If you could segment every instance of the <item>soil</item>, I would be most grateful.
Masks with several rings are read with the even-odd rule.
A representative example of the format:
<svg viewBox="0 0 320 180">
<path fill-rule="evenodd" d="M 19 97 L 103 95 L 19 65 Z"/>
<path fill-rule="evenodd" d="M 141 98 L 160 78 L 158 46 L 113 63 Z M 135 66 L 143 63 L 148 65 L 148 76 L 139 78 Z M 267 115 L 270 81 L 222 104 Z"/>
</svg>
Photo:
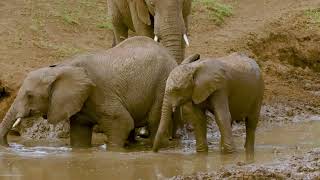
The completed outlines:
<svg viewBox="0 0 320 180">
<path fill-rule="evenodd" d="M 238 163 L 237 165 L 230 165 L 232 166 L 222 168 L 215 172 L 205 173 L 196 173 L 195 175 L 187 176 L 176 176 L 169 179 L 174 180 L 192 180 L 196 179 L 198 180 L 203 179 L 207 180 L 222 179 L 284 179 L 316 179 L 320 178 L 320 148 L 308 152 L 302 156 L 292 156 L 291 158 L 282 160 L 282 162 L 276 162 L 268 164 L 258 166 L 254 165 L 246 165 L 242 163 Z"/>
<path fill-rule="evenodd" d="M 201 5 L 197 3 L 193 9 L 190 30 L 190 45 L 187 49 L 185 54 L 200 53 L 202 57 L 216 57 L 223 56 L 236 51 L 241 51 L 256 59 L 263 71 L 265 83 L 265 93 L 259 128 L 261 132 L 267 126 L 290 123 L 295 123 L 310 119 L 319 119 L 320 109 L 320 23 L 313 20 L 305 11 L 320 8 L 320 0 L 240 0 L 222 0 L 233 6 L 233 15 L 225 20 L 222 25 L 215 25 Z M 112 40 L 112 31 L 108 28 L 108 24 L 103 24 L 106 20 L 106 0 L 83 1 L 73 0 L 66 2 L 62 0 L 54 1 L 44 0 L 35 2 L 31 0 L 22 1 L 18 0 L 6 0 L 0 2 L 0 117 L 1 120 L 13 100 L 21 83 L 28 72 L 35 69 L 60 62 L 65 58 L 77 53 L 111 48 Z M 193 178 L 204 179 L 215 179 L 212 177 L 231 178 L 258 178 L 262 177 L 278 179 L 290 177 L 299 178 L 292 171 L 302 171 L 312 175 L 311 171 L 302 169 L 298 170 L 300 166 L 309 167 L 308 162 L 317 162 L 311 166 L 319 171 L 319 161 L 307 159 L 319 156 L 319 149 L 308 152 L 308 156 L 298 157 L 292 157 L 280 164 L 281 168 L 276 165 L 251 165 L 255 167 L 239 166 L 227 167 L 219 172 L 199 173 L 193 176 L 178 176 L 174 178 L 187 179 Z M 39 138 L 68 137 L 68 126 L 64 123 L 56 127 L 50 126 L 40 119 L 33 124 L 26 122 L 22 124 L 21 133 L 32 138 Z M 243 136 L 244 132 L 243 125 L 235 125 L 234 130 L 236 135 Z M 212 133 L 218 133 L 214 124 L 210 128 Z"/>
</svg>

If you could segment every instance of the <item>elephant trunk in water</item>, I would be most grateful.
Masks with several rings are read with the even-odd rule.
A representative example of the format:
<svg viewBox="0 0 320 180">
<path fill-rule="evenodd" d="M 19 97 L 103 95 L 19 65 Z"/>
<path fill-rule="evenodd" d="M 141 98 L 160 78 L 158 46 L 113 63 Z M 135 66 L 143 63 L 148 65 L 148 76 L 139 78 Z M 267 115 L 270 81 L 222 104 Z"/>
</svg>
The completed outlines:
<svg viewBox="0 0 320 180">
<path fill-rule="evenodd" d="M 169 101 L 167 97 L 167 95 L 166 94 L 163 101 L 161 117 L 160 123 L 158 128 L 157 133 L 154 140 L 153 149 L 154 152 L 157 152 L 159 148 L 161 141 L 162 138 L 166 130 L 168 130 L 169 123 L 172 122 L 172 110 L 173 108 Z"/>
<path fill-rule="evenodd" d="M 0 125 L 0 145 L 4 146 L 8 146 L 7 139 L 7 135 L 9 131 L 12 127 L 16 120 L 17 112 L 15 108 L 15 104 L 17 104 L 14 102 L 9 109 Z"/>
</svg>

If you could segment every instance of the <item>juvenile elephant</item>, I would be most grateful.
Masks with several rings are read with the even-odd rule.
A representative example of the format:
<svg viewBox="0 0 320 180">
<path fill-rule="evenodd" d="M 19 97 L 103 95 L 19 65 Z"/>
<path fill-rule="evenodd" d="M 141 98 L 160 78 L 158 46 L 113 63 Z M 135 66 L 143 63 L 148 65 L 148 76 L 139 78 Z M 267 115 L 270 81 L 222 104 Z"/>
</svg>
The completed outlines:
<svg viewBox="0 0 320 180">
<path fill-rule="evenodd" d="M 171 72 L 166 83 L 165 97 L 163 101 L 162 114 L 158 131 L 154 143 L 153 150 L 158 151 L 161 139 L 170 121 L 170 115 L 173 109 L 178 106 L 183 104 L 183 114 L 187 116 L 192 122 L 195 129 L 197 152 L 208 151 L 206 133 L 206 125 L 205 110 L 209 110 L 214 114 L 221 133 L 221 147 L 224 152 L 234 152 L 234 144 L 232 138 L 232 131 L 231 126 L 233 120 L 245 120 L 246 128 L 246 141 L 245 146 L 247 155 L 253 155 L 254 149 L 255 130 L 258 122 L 260 109 L 263 96 L 264 84 L 260 70 L 256 62 L 244 55 L 234 53 L 228 56 L 216 59 L 203 59 L 196 61 L 200 55 L 195 55 L 185 60 Z"/>
<path fill-rule="evenodd" d="M 43 68 L 30 72 L 25 79 L 15 99 L 0 126 L 0 145 L 7 145 L 7 134 L 17 119 L 23 118 L 35 115 L 43 115 L 50 123 L 54 124 L 60 121 L 70 119 L 70 143 L 72 147 L 86 147 L 91 145 L 92 130 L 93 124 L 98 124 L 101 129 L 108 137 L 108 147 L 115 148 L 123 147 L 131 132 L 135 127 L 148 126 L 151 133 L 151 137 L 154 137 L 158 127 L 166 80 L 172 69 L 177 66 L 176 61 L 163 46 L 159 45 L 150 38 L 137 36 L 126 40 L 115 47 L 103 52 L 76 56 L 61 64 Z"/>
<path fill-rule="evenodd" d="M 189 44 L 187 36 L 188 23 L 188 19 L 191 12 L 191 6 L 192 0 L 108 0 L 108 12 L 113 25 L 114 37 L 114 44 L 116 44 L 128 37 L 128 31 L 129 29 L 135 32 L 139 35 L 153 37 L 156 41 L 160 40 L 162 44 L 166 47 L 175 58 L 178 63 L 182 62 L 184 55 L 184 40 L 187 45 Z"/>
</svg>

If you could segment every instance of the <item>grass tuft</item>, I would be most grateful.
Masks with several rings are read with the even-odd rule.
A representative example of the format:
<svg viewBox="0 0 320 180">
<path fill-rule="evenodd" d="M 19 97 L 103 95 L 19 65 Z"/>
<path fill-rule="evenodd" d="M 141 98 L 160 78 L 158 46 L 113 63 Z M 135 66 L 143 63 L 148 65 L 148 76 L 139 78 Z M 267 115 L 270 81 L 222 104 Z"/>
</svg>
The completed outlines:
<svg viewBox="0 0 320 180">
<path fill-rule="evenodd" d="M 233 9 L 232 6 L 222 3 L 217 0 L 194 0 L 195 3 L 199 3 L 203 5 L 206 9 L 208 11 L 209 17 L 212 20 L 218 25 L 221 25 L 224 21 L 226 17 L 230 17 L 233 13 L 232 12 Z"/>
<path fill-rule="evenodd" d="M 306 11 L 305 13 L 306 17 L 307 15 L 311 21 L 311 23 L 313 23 L 320 24 L 320 9 L 310 9 Z"/>
</svg>

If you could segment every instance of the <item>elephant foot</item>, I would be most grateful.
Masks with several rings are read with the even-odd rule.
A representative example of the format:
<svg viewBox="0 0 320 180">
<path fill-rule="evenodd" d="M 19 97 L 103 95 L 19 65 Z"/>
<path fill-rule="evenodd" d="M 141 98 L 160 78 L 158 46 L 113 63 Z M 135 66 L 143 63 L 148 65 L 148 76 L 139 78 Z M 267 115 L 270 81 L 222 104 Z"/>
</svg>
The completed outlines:
<svg viewBox="0 0 320 180">
<path fill-rule="evenodd" d="M 198 154 L 199 153 L 207 153 L 208 151 L 208 146 L 206 145 L 202 145 L 204 146 L 197 146 L 196 150 Z"/>
<path fill-rule="evenodd" d="M 254 154 L 252 153 L 246 153 L 246 163 L 249 164 L 254 162 Z"/>
<path fill-rule="evenodd" d="M 225 154 L 231 154 L 237 151 L 236 150 L 234 147 L 223 147 L 221 150 L 222 153 Z"/>
</svg>

